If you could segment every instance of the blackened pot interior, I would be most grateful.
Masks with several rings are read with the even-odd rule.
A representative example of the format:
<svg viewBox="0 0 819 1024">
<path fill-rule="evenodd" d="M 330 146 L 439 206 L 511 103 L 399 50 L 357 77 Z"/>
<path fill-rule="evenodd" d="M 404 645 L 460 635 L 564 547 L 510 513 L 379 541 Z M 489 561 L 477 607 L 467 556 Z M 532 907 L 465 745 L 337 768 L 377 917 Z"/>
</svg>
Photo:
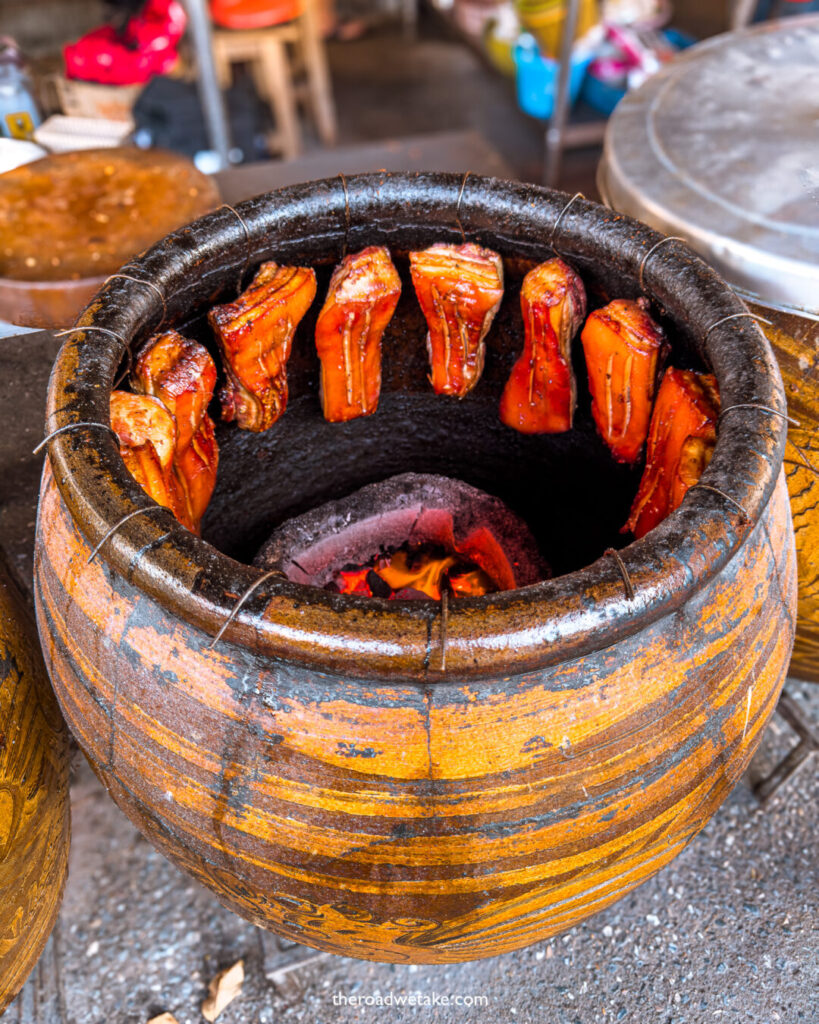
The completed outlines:
<svg viewBox="0 0 819 1024">
<path fill-rule="evenodd" d="M 259 197 L 234 209 L 224 208 L 165 239 L 110 280 L 78 321 L 90 330 L 69 335 L 52 377 L 48 429 L 76 422 L 108 423 L 107 400 L 124 353 L 114 334 L 135 348 L 162 324 L 173 324 L 213 346 L 203 316 L 213 302 L 230 300 L 262 259 L 311 264 L 319 271 L 319 297 L 298 331 L 289 368 L 291 399 L 283 419 L 262 436 L 220 425 L 220 479 L 199 541 L 164 514 L 138 516 L 118 529 L 101 551 L 113 569 L 212 637 L 260 571 L 245 565 L 277 523 L 322 501 L 346 495 L 363 484 L 410 470 L 450 474 L 501 497 L 528 521 L 557 577 L 535 587 L 456 603 L 447 622 L 448 665 L 438 670 L 429 650 L 441 609 L 433 602 L 390 602 L 331 594 L 288 582 L 266 580 L 235 618 L 223 640 L 285 660 L 364 677 L 473 677 L 531 669 L 615 642 L 680 604 L 725 564 L 764 510 L 781 465 L 785 420 L 748 405 L 785 411 L 781 382 L 767 341 L 728 287 L 684 245 L 590 202 L 540 188 L 470 176 L 385 174 L 312 183 Z M 722 421 L 714 458 L 702 482 L 658 529 L 621 551 L 636 595 L 628 600 L 618 565 L 604 550 L 624 543 L 620 533 L 640 472 L 616 465 L 594 433 L 582 365 L 576 367 L 580 391 L 576 426 L 568 435 L 527 437 L 503 426 L 498 419 L 498 397 L 522 342 L 518 284 L 527 267 L 558 250 L 583 276 L 593 307 L 616 297 L 648 296 L 674 342 L 673 364 L 714 370 L 725 408 L 742 404 Z M 330 270 L 342 254 L 370 244 L 388 244 L 405 281 L 402 300 L 384 339 L 382 398 L 376 415 L 343 425 L 325 423 L 318 402 L 318 369 L 311 332 Z M 438 241 L 459 241 L 464 236 L 498 250 L 505 259 L 507 283 L 503 306 L 488 337 L 486 372 L 475 391 L 462 401 L 434 395 L 428 383 L 423 319 L 407 275 L 406 251 Z M 60 491 L 89 542 L 96 545 L 122 517 L 151 503 L 126 472 L 112 438 L 85 426 L 56 437 L 49 449 Z"/>
<path fill-rule="evenodd" d="M 424 321 L 410 281 L 405 254 L 392 253 L 403 280 L 402 300 L 383 340 L 383 386 L 377 414 L 342 424 L 326 423 L 318 400 L 319 365 L 313 340 L 315 322 L 331 268 L 319 268 L 318 299 L 298 330 L 288 368 L 290 399 L 286 413 L 272 430 L 256 435 L 223 423 L 217 427 L 222 456 L 218 482 L 204 525 L 203 538 L 234 558 L 249 562 L 274 528 L 288 518 L 329 500 L 344 497 L 360 487 L 406 471 L 438 473 L 461 479 L 502 499 L 526 519 L 555 575 L 590 565 L 609 546 L 622 547 L 627 540 L 620 532 L 638 484 L 640 469 L 616 464 L 594 430 L 580 345 L 574 346 L 580 399 L 574 429 L 566 434 L 527 436 L 504 426 L 497 415 L 501 390 L 520 351 L 523 329 L 518 296 L 524 268 L 514 262 L 506 267 L 505 299 L 489 335 L 485 370 L 475 390 L 464 401 L 434 394 L 429 384 Z M 200 318 L 186 326 L 185 331 L 210 346 L 218 360 L 207 324 Z M 677 364 L 699 365 L 698 357 L 681 344 Z"/>
</svg>

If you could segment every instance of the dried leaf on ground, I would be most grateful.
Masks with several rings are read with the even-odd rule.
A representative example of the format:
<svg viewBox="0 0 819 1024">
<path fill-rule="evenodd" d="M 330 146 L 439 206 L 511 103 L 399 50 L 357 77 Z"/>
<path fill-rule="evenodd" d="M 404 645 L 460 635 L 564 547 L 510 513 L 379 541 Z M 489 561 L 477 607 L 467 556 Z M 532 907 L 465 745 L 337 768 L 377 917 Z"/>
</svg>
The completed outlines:
<svg viewBox="0 0 819 1024">
<path fill-rule="evenodd" d="M 169 1012 L 164 1012 L 150 1019 L 147 1024 L 178 1024 L 178 1022 L 174 1015 Z"/>
<path fill-rule="evenodd" d="M 209 985 L 209 994 L 202 1004 L 201 1011 L 207 1021 L 213 1022 L 234 999 L 240 994 L 244 980 L 244 965 L 243 960 L 239 960 L 233 965 L 217 974 L 211 981 Z"/>
</svg>

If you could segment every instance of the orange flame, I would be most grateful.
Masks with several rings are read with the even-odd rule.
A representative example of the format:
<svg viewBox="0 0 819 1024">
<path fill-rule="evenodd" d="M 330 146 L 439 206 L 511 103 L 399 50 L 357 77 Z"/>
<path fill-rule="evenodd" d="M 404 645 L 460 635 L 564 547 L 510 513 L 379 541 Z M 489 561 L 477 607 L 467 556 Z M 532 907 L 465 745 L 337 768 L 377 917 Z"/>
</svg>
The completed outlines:
<svg viewBox="0 0 819 1024">
<path fill-rule="evenodd" d="M 338 576 L 340 593 L 373 596 L 373 591 L 368 581 L 369 573 L 374 572 L 393 592 L 393 597 L 400 591 L 410 589 L 421 593 L 434 600 L 441 600 L 443 590 L 447 588 L 456 597 L 481 596 L 495 589 L 492 579 L 480 568 L 463 568 L 450 576 L 450 571 L 457 566 L 463 566 L 465 560 L 452 555 L 439 555 L 429 550 L 410 551 L 400 549 L 391 555 L 380 559 L 372 569 L 367 567 L 341 571 Z"/>
</svg>

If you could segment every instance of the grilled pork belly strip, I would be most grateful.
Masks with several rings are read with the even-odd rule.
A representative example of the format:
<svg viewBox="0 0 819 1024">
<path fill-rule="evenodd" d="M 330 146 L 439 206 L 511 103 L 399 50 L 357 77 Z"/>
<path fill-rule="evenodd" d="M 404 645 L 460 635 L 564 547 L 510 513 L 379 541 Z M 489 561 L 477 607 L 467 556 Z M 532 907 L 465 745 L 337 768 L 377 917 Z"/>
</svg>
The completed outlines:
<svg viewBox="0 0 819 1024">
<path fill-rule="evenodd" d="M 381 385 L 381 342 L 383 334 L 394 313 L 401 291 L 401 281 L 385 247 L 368 247 L 358 253 L 346 256 L 333 273 L 326 298 L 316 324 L 315 337 L 317 352 L 321 362 L 321 401 L 325 418 L 332 422 L 342 422 L 374 413 L 377 409 Z"/>
<path fill-rule="evenodd" d="M 515 364 L 503 392 L 500 403 L 500 419 L 508 426 L 526 434 L 566 432 L 571 429 L 576 401 L 576 386 L 571 363 L 571 344 L 584 319 L 586 311 L 586 296 L 582 281 L 575 271 L 559 258 L 554 258 L 532 269 L 524 279 L 521 290 L 521 305 L 525 337 L 523 352 Z"/>
<path fill-rule="evenodd" d="M 621 532 L 631 532 L 639 539 L 679 506 L 688 490 L 697 483 L 711 459 L 716 441 L 716 431 L 720 405 L 717 381 L 713 375 L 669 368 L 663 377 L 652 416 L 648 438 L 646 466 L 627 522 Z"/>
<path fill-rule="evenodd" d="M 668 350 L 664 333 L 647 312 L 645 300 L 616 300 L 589 315 L 581 335 L 592 398 L 592 414 L 599 433 L 618 462 L 635 463 L 640 456 L 647 436 L 659 373 Z"/>
<path fill-rule="evenodd" d="M 147 395 L 137 395 L 121 391 L 112 391 L 110 398 L 110 414 L 111 426 L 119 438 L 121 456 L 127 468 L 136 481 L 149 496 L 160 505 L 171 510 L 183 525 L 188 526 L 186 504 L 173 469 L 173 461 L 176 443 L 176 428 L 172 417 L 159 400 Z"/>
<path fill-rule="evenodd" d="M 452 245 L 439 243 L 425 250 L 410 253 L 411 274 L 416 293 L 428 326 L 427 344 L 431 369 L 430 380 L 436 393 L 464 397 L 477 383 L 482 373 L 485 356 L 485 338 L 503 298 L 503 267 L 500 255 L 471 243 Z"/>
<path fill-rule="evenodd" d="M 273 261 L 262 264 L 248 289 L 235 302 L 213 307 L 207 317 L 220 345 L 227 382 L 220 392 L 223 420 L 235 420 L 240 428 L 258 432 L 269 429 L 285 411 L 288 397 L 286 369 L 296 328 L 312 304 L 316 291 L 316 273 L 309 267 L 281 267 Z"/>
<path fill-rule="evenodd" d="M 219 454 L 212 421 L 207 411 L 216 384 L 216 367 L 210 355 L 202 345 L 184 337 L 172 329 L 149 340 L 137 359 L 131 382 L 135 390 L 158 399 L 172 416 L 177 431 L 172 464 L 185 505 L 185 525 L 197 533 L 215 485 Z"/>
</svg>

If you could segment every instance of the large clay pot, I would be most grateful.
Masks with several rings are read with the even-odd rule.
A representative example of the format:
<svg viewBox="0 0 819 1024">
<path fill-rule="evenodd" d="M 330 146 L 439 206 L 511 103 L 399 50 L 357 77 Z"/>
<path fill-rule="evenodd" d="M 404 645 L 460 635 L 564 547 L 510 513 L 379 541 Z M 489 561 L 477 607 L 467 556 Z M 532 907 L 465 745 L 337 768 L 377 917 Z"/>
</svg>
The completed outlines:
<svg viewBox="0 0 819 1024">
<path fill-rule="evenodd" d="M 760 315 L 782 372 L 791 417 L 786 467 L 796 537 L 799 589 L 796 640 L 790 672 L 800 679 L 819 682 L 819 246 L 819 215 L 814 192 L 805 186 L 806 169 L 815 163 L 815 139 L 807 126 L 813 124 L 819 83 L 819 15 L 770 21 L 704 41 L 680 55 L 620 102 L 607 127 L 604 154 L 598 173 L 598 187 L 607 204 L 662 231 L 685 238 Z M 772 131 L 749 132 L 750 124 L 772 125 Z"/>
<path fill-rule="evenodd" d="M 706 822 L 748 763 L 777 699 L 792 649 L 796 561 L 782 469 L 785 429 L 781 417 L 745 407 L 725 418 L 703 482 L 658 529 L 620 552 L 635 592 L 629 599 L 615 558 L 600 555 L 615 540 L 637 483 L 633 472 L 615 465 L 597 439 L 583 395 L 574 431 L 559 437 L 524 437 L 498 423 L 497 398 L 521 343 L 518 271 L 550 254 L 550 240 L 580 269 L 594 298 L 638 295 L 641 265 L 660 235 L 594 204 L 543 189 L 486 179 L 424 174 L 365 176 L 281 190 L 209 216 L 170 237 L 128 268 L 132 280 L 110 281 L 81 319 L 91 329 L 68 337 L 51 378 L 48 427 L 108 422 L 108 395 L 123 353 L 113 335 L 138 343 L 164 319 L 206 339 L 201 313 L 212 301 L 234 295 L 238 277 L 262 259 L 320 264 L 320 289 L 345 245 L 389 244 L 403 275 L 406 249 L 465 235 L 497 248 L 507 261 L 507 296 L 490 335 L 485 376 L 463 402 L 436 397 L 427 384 L 421 315 L 408 285 L 384 342 L 384 388 L 377 415 L 341 426 L 324 423 L 317 399 L 317 368 L 309 318 L 297 336 L 289 372 L 291 399 L 283 420 L 262 436 L 222 427 L 220 479 L 200 541 L 159 509 L 125 520 L 89 565 L 89 553 L 126 515 L 153 505 L 126 472 L 113 438 L 103 429 L 80 425 L 52 439 L 39 512 L 36 577 L 39 621 L 47 663 L 67 720 L 111 795 L 152 842 L 246 918 L 300 942 L 365 958 L 443 963 L 501 953 L 559 931 L 615 900 L 670 861 Z M 367 600 L 268 579 L 245 602 L 217 646 L 210 642 L 259 571 L 242 562 L 286 516 L 405 469 L 449 473 L 506 498 L 534 529 L 559 576 L 530 588 L 453 603 L 445 625 L 439 603 Z M 782 382 L 766 339 L 751 320 L 719 321 L 743 308 L 715 274 L 681 243 L 667 242 L 644 263 L 644 284 L 673 330 L 676 360 L 714 369 L 725 407 L 752 402 L 783 410 Z"/>
<path fill-rule="evenodd" d="M 796 541 L 798 576 L 798 594 L 796 639 L 789 674 L 804 680 L 819 683 L 819 322 L 751 302 L 749 307 L 767 321 L 763 328 L 773 348 L 783 379 L 791 422 L 785 456 L 785 466 Z M 819 283 L 816 296 L 819 303 Z"/>
<path fill-rule="evenodd" d="M 70 825 L 68 792 L 69 740 L 42 663 L 34 620 L 0 556 L 0 1015 L 7 1008 L 36 963 L 55 922 L 66 876 Z"/>
</svg>

